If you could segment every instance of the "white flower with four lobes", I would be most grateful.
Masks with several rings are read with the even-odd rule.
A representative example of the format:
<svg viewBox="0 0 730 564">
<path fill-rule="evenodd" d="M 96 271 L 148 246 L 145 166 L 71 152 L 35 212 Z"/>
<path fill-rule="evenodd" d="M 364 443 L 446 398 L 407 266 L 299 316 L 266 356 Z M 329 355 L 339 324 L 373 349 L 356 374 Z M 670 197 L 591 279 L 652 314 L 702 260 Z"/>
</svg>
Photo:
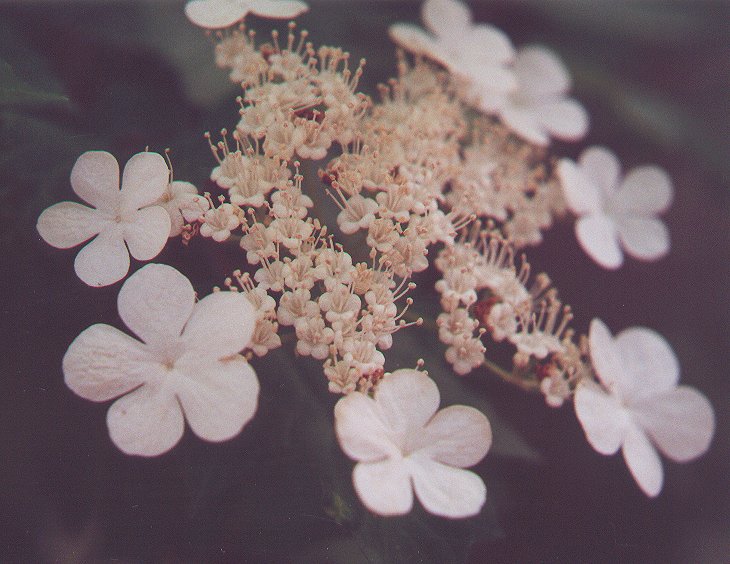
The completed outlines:
<svg viewBox="0 0 730 564">
<path fill-rule="evenodd" d="M 506 102 L 508 94 L 516 88 L 516 77 L 510 66 L 515 54 L 509 38 L 500 30 L 493 26 L 473 23 L 469 7 L 462 2 L 455 0 L 426 0 L 422 7 L 422 19 L 430 33 L 410 24 L 394 24 L 388 30 L 392 39 L 406 50 L 436 61 L 444 66 L 453 74 L 466 82 L 469 97 L 480 110 L 492 113 Z"/>
<path fill-rule="evenodd" d="M 589 337 L 591 361 L 599 383 L 584 379 L 577 387 L 574 400 L 576 414 L 592 447 L 601 454 L 610 455 L 621 449 L 624 459 L 637 483 L 645 494 L 651 497 L 658 495 L 663 485 L 663 470 L 657 448 L 670 459 L 680 462 L 688 461 L 698 457 L 707 451 L 714 433 L 715 423 L 713 409 L 706 397 L 692 387 L 678 386 L 679 365 L 672 349 L 662 336 L 647 328 L 635 327 L 624 330 L 614 338 L 603 322 L 595 318 L 591 324 Z"/>
<path fill-rule="evenodd" d="M 354 487 L 363 504 L 372 512 L 382 515 L 402 515 L 411 511 L 414 490 L 425 510 L 442 517 L 457 518 L 472 516 L 479 512 L 486 499 L 486 489 L 481 477 L 463 468 L 475 465 L 486 455 L 492 440 L 491 427 L 486 417 L 475 408 L 458 405 L 438 411 L 440 399 L 436 384 L 424 373 L 410 369 L 401 369 L 385 376 L 378 386 L 372 398 L 360 392 L 354 392 L 339 400 L 335 408 L 335 428 L 341 448 L 350 457 L 358 461 L 353 472 Z"/>
<path fill-rule="evenodd" d="M 242 20 L 250 13 L 256 16 L 266 18 L 285 19 L 294 18 L 308 10 L 307 3 L 296 0 L 192 0 L 185 5 L 185 12 L 189 20 L 195 25 L 210 29 L 226 28 L 235 24 Z"/>
<path fill-rule="evenodd" d="M 159 200 L 168 186 L 169 172 L 165 160 L 157 153 L 145 152 L 134 155 L 125 166 L 120 191 L 118 163 L 112 155 L 103 151 L 90 151 L 80 155 L 71 172 L 71 184 L 75 193 L 94 208 L 71 202 L 60 202 L 42 211 L 37 223 L 37 229 L 44 241 L 57 248 L 68 249 L 96 237 L 77 254 L 74 265 L 76 273 L 82 281 L 91 286 L 107 286 L 125 278 L 130 266 L 130 253 L 136 260 L 147 261 L 158 255 L 164 247 L 171 232 L 171 221 L 167 211 L 162 207 L 153 204 Z"/>
<path fill-rule="evenodd" d="M 186 420 L 194 433 L 202 439 L 215 442 L 227 440 L 237 435 L 254 414 L 257 407 L 259 385 L 255 372 L 240 353 L 249 343 L 256 323 L 256 311 L 243 293 L 216 291 L 196 303 L 194 290 L 187 278 L 170 266 L 151 263 L 132 275 L 121 288 L 118 298 L 119 316 L 141 342 L 108 325 L 96 324 L 83 331 L 71 344 L 63 360 L 63 368 L 66 384 L 77 394 L 86 399 L 101 402 L 117 398 L 108 411 L 107 422 L 111 438 L 118 448 L 129 455 L 158 456 L 174 447 L 183 435 Z"/>
<path fill-rule="evenodd" d="M 517 79 L 517 87 L 509 96 L 507 102 L 498 110 L 499 117 L 514 133 L 531 143 L 542 146 L 548 145 L 551 136 L 566 141 L 576 141 L 584 137 L 588 130 L 589 124 L 588 114 L 581 104 L 567 96 L 571 86 L 571 77 L 566 67 L 557 55 L 551 50 L 541 46 L 527 46 L 519 49 L 516 56 L 514 67 Z"/>
<path fill-rule="evenodd" d="M 578 217 L 575 228 L 578 241 L 586 253 L 601 266 L 607 269 L 618 269 L 623 263 L 623 249 L 630 255 L 638 259 L 649 261 L 661 258 L 667 254 L 670 248 L 670 240 L 667 227 L 657 216 L 669 208 L 673 198 L 673 190 L 670 177 L 663 169 L 650 165 L 633 168 L 622 180 L 620 163 L 612 152 L 602 147 L 590 147 L 582 153 L 577 164 L 569 159 L 562 159 L 559 164 L 558 171 L 568 206 Z"/>
</svg>

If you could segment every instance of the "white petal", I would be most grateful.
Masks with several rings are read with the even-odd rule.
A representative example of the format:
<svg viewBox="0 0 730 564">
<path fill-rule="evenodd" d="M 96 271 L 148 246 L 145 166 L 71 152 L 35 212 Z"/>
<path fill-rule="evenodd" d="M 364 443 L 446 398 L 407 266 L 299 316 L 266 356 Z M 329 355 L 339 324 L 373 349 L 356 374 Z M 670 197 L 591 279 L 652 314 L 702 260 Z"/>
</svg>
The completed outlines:
<svg viewBox="0 0 730 564">
<path fill-rule="evenodd" d="M 401 47 L 409 52 L 434 58 L 443 64 L 448 64 L 448 58 L 433 38 L 417 26 L 406 24 L 395 24 L 390 26 L 389 31 L 390 38 Z"/>
<path fill-rule="evenodd" d="M 169 238 L 176 237 L 182 233 L 185 223 L 185 219 L 175 202 L 167 202 L 169 203 L 159 205 L 165 209 L 170 219 L 170 227 Z"/>
<path fill-rule="evenodd" d="M 545 146 L 549 144 L 549 136 L 540 123 L 539 118 L 535 113 L 531 107 L 517 106 L 507 106 L 500 111 L 500 117 L 503 122 L 512 132 L 529 142 L 539 146 Z"/>
<path fill-rule="evenodd" d="M 130 260 L 128 251 L 123 238 L 121 230 L 115 227 L 104 230 L 80 251 L 76 257 L 74 266 L 77 276 L 85 283 L 91 286 L 101 287 L 113 284 L 125 277 L 129 269 Z"/>
<path fill-rule="evenodd" d="M 632 424 L 628 429 L 622 449 L 624 459 L 635 480 L 644 493 L 650 497 L 656 497 L 662 489 L 663 481 L 663 470 L 661 461 L 658 454 L 647 437 L 637 426 Z"/>
<path fill-rule="evenodd" d="M 626 399 L 630 402 L 645 397 L 649 397 L 672 390 L 676 387 L 679 379 L 680 369 L 679 363 L 674 352 L 668 342 L 658 333 L 650 329 L 642 327 L 632 327 L 623 331 L 616 336 L 615 347 L 624 376 L 623 392 Z"/>
<path fill-rule="evenodd" d="M 597 186 L 586 175 L 583 168 L 578 166 L 574 161 L 566 158 L 560 160 L 557 170 L 567 203 L 571 211 L 577 215 L 593 214 L 598 213 L 601 208 L 601 195 Z"/>
<path fill-rule="evenodd" d="M 670 249 L 670 239 L 669 232 L 665 224 L 659 219 L 636 217 L 616 217 L 615 220 L 621 240 L 625 249 L 632 257 L 642 260 L 650 261 L 657 260 L 667 255 Z"/>
<path fill-rule="evenodd" d="M 597 146 L 592 146 L 585 150 L 581 155 L 579 161 L 580 166 L 584 174 L 597 185 L 606 197 L 613 194 L 618 190 L 621 167 L 619 160 L 614 153 L 605 147 Z"/>
<path fill-rule="evenodd" d="M 125 166 L 122 177 L 121 202 L 123 215 L 154 203 L 163 195 L 168 185 L 169 175 L 169 170 L 163 157 L 157 153 L 143 152 L 132 156 Z"/>
<path fill-rule="evenodd" d="M 393 515 L 402 515 L 408 513 L 411 509 L 413 501 L 413 493 L 409 474 L 402 459 L 389 459 L 384 461 L 374 462 L 361 462 L 356 465 L 353 471 L 353 485 L 362 503 L 371 511 L 377 514 L 386 516 Z"/>
<path fill-rule="evenodd" d="M 623 256 L 619 244 L 615 224 L 609 217 L 601 214 L 583 216 L 575 224 L 576 235 L 583 250 L 600 266 L 606 269 L 613 270 L 618 269 L 623 263 Z"/>
<path fill-rule="evenodd" d="M 110 400 L 135 388 L 151 378 L 153 369 L 149 355 L 138 341 L 109 325 L 97 324 L 86 329 L 72 342 L 63 358 L 63 369 L 65 381 L 68 387 L 78 395 L 86 399 L 99 402 Z"/>
<path fill-rule="evenodd" d="M 447 40 L 450 38 L 463 38 L 463 34 L 468 30 L 471 25 L 472 19 L 471 12 L 468 6 L 464 3 L 458 0 L 426 0 L 422 6 L 421 15 L 423 21 L 427 28 L 441 39 Z"/>
<path fill-rule="evenodd" d="M 673 190 L 671 178 L 662 168 L 655 166 L 641 166 L 633 169 L 628 173 L 620 187 L 615 199 L 614 209 L 619 212 L 639 214 L 648 216 L 660 214 L 669 208 L 673 199 Z"/>
<path fill-rule="evenodd" d="M 581 104 L 572 99 L 565 99 L 559 101 L 542 104 L 535 110 L 539 112 L 539 118 L 543 127 L 548 130 L 553 137 L 566 141 L 577 141 L 584 137 L 588 131 L 589 125 L 589 118 L 587 112 Z"/>
<path fill-rule="evenodd" d="M 491 88 L 491 83 L 489 86 L 485 86 L 478 81 L 472 81 L 467 87 L 465 100 L 483 113 L 490 115 L 495 115 L 502 111 L 509 103 L 508 94 Z"/>
<path fill-rule="evenodd" d="M 517 52 L 515 63 L 515 68 L 520 86 L 520 94 L 532 100 L 541 100 L 548 97 L 566 93 L 570 88 L 571 80 L 567 69 L 556 53 L 546 47 L 534 45 L 520 48 Z"/>
<path fill-rule="evenodd" d="M 608 455 L 615 454 L 623 442 L 628 422 L 628 416 L 615 397 L 604 392 L 599 386 L 592 382 L 584 382 L 579 384 L 575 392 L 574 403 L 576 414 L 586 435 L 587 440 L 595 450 L 601 454 Z"/>
<path fill-rule="evenodd" d="M 168 187 L 166 194 L 171 198 L 166 202 L 161 201 L 156 204 L 163 207 L 167 212 L 171 220 L 171 224 L 169 237 L 174 237 L 180 235 L 186 221 L 193 222 L 204 212 L 198 204 L 201 201 L 208 202 L 198 195 L 197 188 L 191 183 L 183 181 L 172 181 Z"/>
<path fill-rule="evenodd" d="M 414 488 L 418 499 L 427 511 L 438 516 L 449 518 L 463 518 L 478 514 L 486 499 L 486 488 L 481 478 L 471 471 L 455 468 L 424 458 L 413 458 L 409 466 L 413 480 Z"/>
<path fill-rule="evenodd" d="M 115 210 L 119 199 L 119 166 L 114 156 L 107 152 L 101 151 L 90 151 L 81 155 L 77 160 L 71 172 L 71 184 L 74 191 L 80 198 L 98 209 Z"/>
<path fill-rule="evenodd" d="M 660 450 L 671 459 L 680 462 L 685 462 L 701 456 L 708 450 L 715 430 L 715 419 L 712 406 L 705 396 L 692 387 L 681 386 L 673 390 L 655 397 L 647 398 L 643 401 L 632 406 L 632 410 L 636 419 L 649 435 Z"/>
<path fill-rule="evenodd" d="M 186 15 L 191 22 L 198 26 L 211 29 L 224 28 L 232 25 L 243 19 L 248 12 L 250 6 L 249 2 L 243 3 L 237 0 L 192 0 L 186 4 L 185 9 Z"/>
<path fill-rule="evenodd" d="M 242 292 L 221 291 L 212 293 L 201 300 L 195 305 L 183 335 L 184 340 L 190 350 L 195 350 L 201 357 L 219 359 L 239 353 L 249 344 L 255 328 L 257 315 L 254 307 Z"/>
<path fill-rule="evenodd" d="M 454 405 L 446 408 L 438 412 L 423 430 L 419 430 L 411 447 L 411 452 L 418 451 L 419 456 L 422 455 L 442 463 L 462 468 L 472 466 L 480 461 L 487 454 L 492 442 L 492 432 L 488 419 L 479 411 L 471 407 L 459 405 Z"/>
<path fill-rule="evenodd" d="M 165 246 L 171 230 L 171 220 L 167 211 L 162 206 L 151 206 L 134 212 L 134 222 L 126 225 L 124 231 L 124 236 L 130 252 L 135 259 L 142 261 L 147 261 L 157 256 Z"/>
<path fill-rule="evenodd" d="M 594 318 L 591 322 L 589 332 L 589 344 L 591 363 L 598 378 L 603 385 L 612 392 L 623 396 L 633 388 L 633 375 L 627 375 L 621 349 L 617 345 L 608 327 L 599 318 Z"/>
<path fill-rule="evenodd" d="M 411 369 L 400 369 L 385 377 L 378 386 L 374 397 L 380 408 L 387 426 L 396 433 L 405 433 L 422 428 L 438 409 L 440 398 L 437 386 L 430 378 L 421 372 Z"/>
<path fill-rule="evenodd" d="M 463 76 L 467 81 L 471 81 L 472 85 L 472 91 L 475 93 L 481 93 L 483 97 L 491 97 L 495 94 L 500 94 L 506 99 L 507 95 L 516 86 L 516 79 L 512 70 L 500 65 L 492 64 L 484 64 L 483 61 L 478 60 L 476 61 L 461 61 L 459 67 L 453 69 L 454 74 Z"/>
<path fill-rule="evenodd" d="M 184 421 L 181 409 L 174 395 L 155 386 L 145 385 L 117 400 L 110 408 L 107 414 L 107 423 L 111 439 L 120 450 L 127 454 L 151 457 L 160 455 L 168 451 L 178 443 L 184 431 Z"/>
<path fill-rule="evenodd" d="M 176 372 L 181 373 L 174 385 L 176 394 L 180 401 L 185 417 L 194 433 L 204 440 L 215 442 L 227 440 L 237 435 L 255 414 L 258 404 L 259 384 L 254 370 L 243 357 L 237 356 L 225 361 L 203 362 L 193 355 L 187 355 L 176 362 Z"/>
<path fill-rule="evenodd" d="M 492 25 L 480 24 L 471 28 L 465 36 L 454 36 L 458 41 L 467 43 L 462 48 L 465 57 L 470 56 L 470 52 L 472 52 L 487 62 L 507 63 L 515 57 L 515 50 L 508 36 L 501 30 Z"/>
<path fill-rule="evenodd" d="M 60 202 L 44 210 L 38 218 L 37 229 L 42 238 L 53 247 L 63 249 L 71 248 L 80 244 L 97 234 L 110 222 L 106 215 L 86 206 L 73 202 Z"/>
<path fill-rule="evenodd" d="M 305 2 L 294 0 L 255 0 L 251 6 L 251 12 L 259 17 L 284 19 L 297 17 L 308 10 L 308 6 Z"/>
<path fill-rule="evenodd" d="M 165 344 L 180 336 L 183 328 L 190 316 L 194 306 L 195 295 L 192 285 L 186 277 L 170 266 L 159 264 L 150 264 L 135 272 L 123 285 L 119 293 L 117 302 L 119 314 L 123 322 L 145 343 Z"/>
<path fill-rule="evenodd" d="M 188 195 L 195 195 L 199 193 L 196 186 L 189 182 L 183 181 L 172 181 L 169 186 L 169 190 L 174 200 L 182 196 L 184 199 Z"/>
<path fill-rule="evenodd" d="M 338 400 L 335 409 L 335 429 L 340 446 L 347 456 L 355 460 L 368 462 L 379 461 L 387 457 L 401 454 L 399 449 L 393 443 L 381 417 L 379 408 L 374 400 L 359 392 L 354 392 Z"/>
</svg>

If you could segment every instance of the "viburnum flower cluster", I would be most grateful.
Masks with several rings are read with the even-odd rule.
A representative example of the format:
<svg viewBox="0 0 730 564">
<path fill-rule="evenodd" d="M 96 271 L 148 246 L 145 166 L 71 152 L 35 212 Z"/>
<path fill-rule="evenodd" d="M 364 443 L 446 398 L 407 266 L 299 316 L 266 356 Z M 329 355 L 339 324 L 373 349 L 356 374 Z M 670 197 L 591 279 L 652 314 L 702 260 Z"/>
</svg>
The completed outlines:
<svg viewBox="0 0 730 564">
<path fill-rule="evenodd" d="M 441 273 L 435 285 L 442 311 L 434 322 L 447 360 L 459 377 L 485 368 L 525 390 L 541 393 L 551 408 L 572 401 L 590 444 L 603 455 L 621 450 L 634 478 L 648 496 L 659 494 L 663 471 L 654 447 L 678 462 L 693 459 L 708 449 L 714 430 L 714 414 L 705 397 L 692 388 L 678 386 L 679 364 L 665 339 L 647 328 L 629 328 L 613 339 L 603 322 L 594 319 L 587 337 L 571 327 L 573 315 L 545 273 L 534 273 L 520 249 L 541 243 L 543 232 L 569 211 L 577 215 L 576 232 L 581 246 L 601 267 L 618 268 L 625 252 L 644 261 L 658 259 L 669 251 L 667 228 L 656 218 L 672 202 L 671 180 L 658 166 L 637 167 L 621 179 L 619 162 L 607 148 L 588 148 L 577 163 L 548 154 L 550 137 L 576 142 L 588 131 L 587 111 L 568 95 L 572 81 L 566 67 L 550 49 L 534 46 L 516 48 L 500 29 L 473 22 L 468 7 L 457 0 L 425 0 L 422 15 L 428 32 L 408 23 L 391 27 L 392 38 L 414 57 L 398 53 L 397 76 L 380 87 L 377 99 L 357 91 L 365 60 L 352 64 L 349 53 L 335 47 L 315 48 L 295 25 L 263 42 L 241 22 L 247 15 L 291 19 L 307 8 L 302 2 L 283 0 L 193 0 L 185 9 L 191 22 L 216 31 L 215 61 L 240 88 L 237 122 L 207 138 L 215 162 L 209 176 L 219 194 L 200 194 L 192 183 L 175 180 L 162 155 L 148 151 L 134 155 L 126 165 L 120 186 L 116 159 L 102 150 L 82 154 L 70 175 L 74 192 L 95 209 L 71 202 L 58 203 L 40 214 L 37 231 L 50 245 L 65 249 L 94 238 L 77 256 L 75 268 L 82 281 L 93 286 L 113 285 L 129 273 L 129 255 L 142 262 L 154 259 L 171 237 L 198 238 L 239 246 L 243 263 L 215 291 L 197 301 L 189 280 L 171 267 L 152 263 L 133 274 L 119 289 L 119 315 L 139 341 L 107 325 L 92 325 L 71 344 L 62 365 L 67 384 L 78 395 L 97 402 L 115 399 L 106 418 L 112 440 L 124 453 L 147 456 L 161 455 L 179 442 L 185 423 L 203 440 L 224 441 L 238 434 L 257 410 L 258 380 L 249 362 L 282 346 L 285 335 L 294 340 L 295 354 L 319 361 L 330 392 L 343 395 L 335 409 L 335 428 L 342 450 L 356 462 L 352 484 L 366 508 L 384 516 L 410 512 L 414 493 L 427 511 L 448 518 L 475 516 L 485 502 L 486 489 L 481 478 L 466 469 L 484 458 L 493 438 L 488 420 L 473 407 L 451 406 L 440 411 L 437 386 L 421 368 L 386 371 L 386 356 L 399 330 L 424 322 L 410 313 L 417 274 L 433 266 Z M 318 161 L 320 184 L 338 207 L 337 233 L 321 222 L 301 172 L 303 160 Z M 513 349 L 512 370 L 500 369 L 487 357 L 498 342 Z"/>
</svg>

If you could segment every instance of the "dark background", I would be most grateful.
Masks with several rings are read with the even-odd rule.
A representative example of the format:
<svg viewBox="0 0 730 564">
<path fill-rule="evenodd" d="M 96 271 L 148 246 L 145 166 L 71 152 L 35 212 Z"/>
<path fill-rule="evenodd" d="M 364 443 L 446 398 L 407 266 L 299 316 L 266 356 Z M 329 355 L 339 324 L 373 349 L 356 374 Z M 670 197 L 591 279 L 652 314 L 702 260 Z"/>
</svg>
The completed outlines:
<svg viewBox="0 0 730 564">
<path fill-rule="evenodd" d="M 188 433 L 173 451 L 151 461 L 123 456 L 109 441 L 104 421 L 107 405 L 92 404 L 73 395 L 64 385 L 60 362 L 71 340 L 90 324 L 104 322 L 123 327 L 116 315 L 117 285 L 104 289 L 88 288 L 73 275 L 73 251 L 56 251 L 41 241 L 33 228 L 40 210 L 60 200 L 74 199 L 67 178 L 75 160 L 84 150 L 106 149 L 123 162 L 146 146 L 158 151 L 171 146 L 175 178 L 194 182 L 203 190 L 213 162 L 201 132 L 235 124 L 235 89 L 212 64 L 212 43 L 184 19 L 181 3 L 0 3 L 0 59 L 10 64 L 0 72 L 0 216 L 2 359 L 0 406 L 0 560 L 11 562 L 167 561 L 324 562 L 441 562 L 468 557 L 471 562 L 727 562 L 730 554 L 728 288 L 728 180 L 730 169 L 730 10 L 726 2 L 481 2 L 474 5 L 476 18 L 502 27 L 517 45 L 540 42 L 558 50 L 575 77 L 575 93 L 592 115 L 592 129 L 584 144 L 555 147 L 555 154 L 575 157 L 586 145 L 603 144 L 616 151 L 626 168 L 650 162 L 666 167 L 675 181 L 676 201 L 666 217 L 674 241 L 671 256 L 657 263 L 628 262 L 618 273 L 601 270 L 580 251 L 567 220 L 552 228 L 541 247 L 528 251 L 535 268 L 546 270 L 577 315 L 573 326 L 584 332 L 593 316 L 603 318 L 614 332 L 635 324 L 655 328 L 669 340 L 681 361 L 683 383 L 697 387 L 714 402 L 718 427 L 710 453 L 691 464 L 665 463 L 665 489 L 656 500 L 647 500 L 634 484 L 620 456 L 602 457 L 589 447 L 569 405 L 556 411 L 481 372 L 457 381 L 440 360 L 444 349 L 427 329 L 398 333 L 386 367 L 412 366 L 423 355 L 446 403 L 465 403 L 486 410 L 495 429 L 495 446 L 476 470 L 486 479 L 489 501 L 480 518 L 453 523 L 431 518 L 417 509 L 408 518 L 384 519 L 368 515 L 357 502 L 349 484 L 351 465 L 333 441 L 330 397 L 317 362 L 293 359 L 290 344 L 255 364 L 263 387 L 258 414 L 239 437 L 222 445 L 205 444 Z M 361 88 L 369 93 L 396 71 L 386 26 L 396 21 L 416 21 L 419 7 L 412 2 L 316 2 L 300 21 L 316 44 L 336 44 L 369 61 Z M 200 240 L 185 248 L 174 240 L 157 260 L 180 268 L 203 294 L 244 260 L 235 250 Z M 432 271 L 419 277 L 417 311 L 433 317 Z M 332 217 L 333 208 L 312 181 L 322 218 Z M 258 30 L 271 24 L 251 19 Z"/>
</svg>

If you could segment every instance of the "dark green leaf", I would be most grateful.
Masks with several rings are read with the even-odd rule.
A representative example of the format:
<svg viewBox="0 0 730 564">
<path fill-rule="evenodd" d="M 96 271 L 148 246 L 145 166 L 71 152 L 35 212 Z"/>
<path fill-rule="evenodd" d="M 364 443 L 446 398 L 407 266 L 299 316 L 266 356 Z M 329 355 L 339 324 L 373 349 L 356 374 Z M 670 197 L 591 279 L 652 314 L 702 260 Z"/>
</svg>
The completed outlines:
<svg viewBox="0 0 730 564">
<path fill-rule="evenodd" d="M 69 101 L 68 97 L 60 93 L 51 91 L 47 91 L 31 85 L 16 74 L 10 64 L 5 61 L 0 59 L 0 106 L 39 106 L 53 104 L 67 104 Z"/>
</svg>

